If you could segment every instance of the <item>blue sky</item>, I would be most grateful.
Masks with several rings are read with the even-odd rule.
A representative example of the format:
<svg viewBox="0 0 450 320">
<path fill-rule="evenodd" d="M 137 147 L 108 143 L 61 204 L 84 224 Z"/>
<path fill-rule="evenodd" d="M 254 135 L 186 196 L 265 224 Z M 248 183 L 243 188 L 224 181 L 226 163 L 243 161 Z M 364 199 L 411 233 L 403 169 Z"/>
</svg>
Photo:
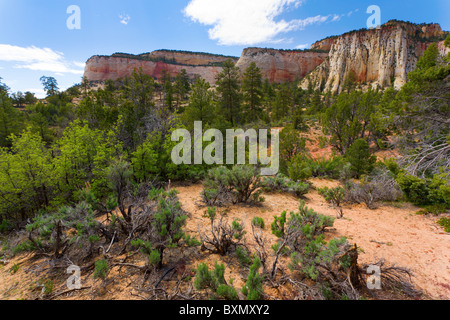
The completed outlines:
<svg viewBox="0 0 450 320">
<path fill-rule="evenodd" d="M 407 20 L 415 23 L 432 22 L 440 23 L 444 30 L 450 30 L 450 0 L 422 0 L 396 1 L 374 0 L 369 1 L 301 0 L 135 0 L 122 1 L 104 0 L 0 0 L 0 76 L 12 91 L 31 91 L 42 97 L 43 93 L 39 78 L 43 75 L 55 77 L 63 90 L 81 81 L 85 61 L 96 54 L 109 55 L 116 52 L 124 52 L 136 54 L 161 49 L 196 51 L 239 56 L 244 48 L 251 46 L 287 49 L 308 47 L 316 41 L 331 35 L 338 35 L 351 30 L 365 28 L 369 16 L 366 12 L 369 5 L 378 5 L 381 10 L 381 22 L 384 23 L 391 19 Z M 80 8 L 81 30 L 68 30 L 66 22 L 70 15 L 66 9 L 73 4 Z"/>
</svg>

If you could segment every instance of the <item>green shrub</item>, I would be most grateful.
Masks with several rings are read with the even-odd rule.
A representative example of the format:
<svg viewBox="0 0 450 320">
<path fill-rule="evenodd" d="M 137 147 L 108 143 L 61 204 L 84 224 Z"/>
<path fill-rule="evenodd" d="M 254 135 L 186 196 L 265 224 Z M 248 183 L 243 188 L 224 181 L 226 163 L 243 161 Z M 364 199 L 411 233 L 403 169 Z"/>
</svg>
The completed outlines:
<svg viewBox="0 0 450 320">
<path fill-rule="evenodd" d="M 429 184 L 430 189 L 429 193 L 431 203 L 439 203 L 446 204 L 447 208 L 450 208 L 450 173 L 435 174 Z"/>
<path fill-rule="evenodd" d="M 430 192 L 429 188 L 426 181 L 414 176 L 404 173 L 400 173 L 397 178 L 397 182 L 406 196 L 407 200 L 415 204 L 420 205 L 425 205 L 430 204 L 429 192 Z"/>
<path fill-rule="evenodd" d="M 156 250 L 152 250 L 149 256 L 149 260 L 150 264 L 155 265 L 159 265 L 161 261 L 161 257 L 158 251 Z"/>
<path fill-rule="evenodd" d="M 402 172 L 397 177 L 397 182 L 404 193 L 408 201 L 420 206 L 424 205 L 443 204 L 448 208 L 450 208 L 450 173 L 435 174 L 431 179 L 424 179 Z"/>
<path fill-rule="evenodd" d="M 100 279 L 105 280 L 109 271 L 107 260 L 104 258 L 101 259 L 96 261 L 95 263 L 95 267 L 93 277 L 95 279 Z"/>
<path fill-rule="evenodd" d="M 259 217 L 254 217 L 252 221 L 252 223 L 253 225 L 262 229 L 264 229 L 265 225 L 265 223 L 263 219 Z"/>
<path fill-rule="evenodd" d="M 340 178 L 341 173 L 346 163 L 343 157 L 339 156 L 334 156 L 330 158 L 313 159 L 309 156 L 303 155 L 297 155 L 288 165 L 288 174 L 290 178 L 295 181 L 307 180 L 312 177 L 336 179 Z"/>
<path fill-rule="evenodd" d="M 239 262 L 242 266 L 247 266 L 251 264 L 252 260 L 250 256 L 250 254 L 246 248 L 242 246 L 238 246 L 236 249 L 236 252 L 235 252 Z"/>
<path fill-rule="evenodd" d="M 207 173 L 203 183 L 202 200 L 209 206 L 221 206 L 230 203 L 246 203 L 251 200 L 254 202 L 263 202 L 265 198 L 261 197 L 262 191 L 260 181 L 260 174 L 259 170 L 256 166 L 246 165 L 236 165 L 229 169 L 226 167 L 219 167 L 211 169 Z"/>
<path fill-rule="evenodd" d="M 221 298 L 227 300 L 238 300 L 238 296 L 236 291 L 233 285 L 231 280 L 229 285 L 227 284 L 224 276 L 225 272 L 225 265 L 221 264 L 219 265 L 216 261 L 215 265 L 214 270 L 210 271 L 208 266 L 205 262 L 197 266 L 197 270 L 196 277 L 194 282 L 194 286 L 197 290 L 201 290 L 210 289 L 213 298 Z"/>
<path fill-rule="evenodd" d="M 19 254 L 23 252 L 29 252 L 37 250 L 36 246 L 29 240 L 27 240 L 23 242 L 14 247 L 12 251 L 13 255 L 15 255 Z"/>
<path fill-rule="evenodd" d="M 152 242 L 156 244 L 155 248 L 158 252 L 160 259 L 158 267 L 162 267 L 164 257 L 164 253 L 167 248 L 176 247 L 181 239 L 185 236 L 183 228 L 185 226 L 187 217 L 184 210 L 181 208 L 181 204 L 178 200 L 177 191 L 172 189 L 167 192 L 162 192 L 158 197 L 156 212 L 153 220 L 151 224 L 154 231 Z"/>
<path fill-rule="evenodd" d="M 10 274 L 14 274 L 17 273 L 20 268 L 20 265 L 18 264 L 14 264 L 10 269 L 10 271 L 9 269 Z"/>
<path fill-rule="evenodd" d="M 11 231 L 13 227 L 13 225 L 9 220 L 5 219 L 3 219 L 0 225 L 0 233 L 3 233 Z"/>
<path fill-rule="evenodd" d="M 443 227 L 444 227 L 445 232 L 450 233 L 450 218 L 446 218 L 445 217 L 441 218 L 438 222 L 438 224 L 442 226 Z"/>
<path fill-rule="evenodd" d="M 287 213 L 283 212 L 279 218 L 275 216 L 271 228 L 274 235 L 279 238 L 283 238 L 290 235 L 291 237 L 288 244 L 291 250 L 297 250 L 302 247 L 305 241 L 309 241 L 314 239 L 325 232 L 325 229 L 333 226 L 335 219 L 325 215 L 321 215 L 306 206 L 305 202 L 301 200 L 298 213 L 291 212 L 289 218 L 287 218 Z"/>
<path fill-rule="evenodd" d="M 345 196 L 345 190 L 341 187 L 331 188 L 325 187 L 318 190 L 319 194 L 324 197 L 326 201 L 334 205 L 335 206 L 339 207 L 343 201 Z"/>
<path fill-rule="evenodd" d="M 308 192 L 310 188 L 310 184 L 305 182 L 295 182 L 290 179 L 282 174 L 279 174 L 273 177 L 272 176 L 264 177 L 261 182 L 261 186 L 265 192 L 271 192 L 275 191 L 292 193 L 299 197 L 303 196 Z"/>
<path fill-rule="evenodd" d="M 43 289 L 43 293 L 46 295 L 50 295 L 53 291 L 53 289 L 54 285 L 52 280 L 48 280 L 44 283 L 43 287 L 44 285 Z"/>
<path fill-rule="evenodd" d="M 222 212 L 217 215 L 217 208 L 213 207 L 214 208 L 209 207 L 202 217 L 210 219 L 210 225 L 205 232 L 200 232 L 201 238 L 205 249 L 223 256 L 227 254 L 231 247 L 237 247 L 245 236 L 246 232 L 242 223 L 239 219 L 235 219 L 230 226 L 230 224 Z"/>
<path fill-rule="evenodd" d="M 261 268 L 262 264 L 259 258 L 256 257 L 253 261 L 251 268 L 250 266 L 250 271 L 244 286 L 241 291 L 247 298 L 247 300 L 261 300 L 263 293 L 264 293 L 263 288 L 263 276 L 259 274 L 258 270 Z"/>
<path fill-rule="evenodd" d="M 348 161 L 351 165 L 352 172 L 358 179 L 362 175 L 371 173 L 370 172 L 374 169 L 376 161 L 376 156 L 371 155 L 368 143 L 363 139 L 358 139 L 353 143 L 351 147 L 347 149 L 345 156 Z"/>
</svg>

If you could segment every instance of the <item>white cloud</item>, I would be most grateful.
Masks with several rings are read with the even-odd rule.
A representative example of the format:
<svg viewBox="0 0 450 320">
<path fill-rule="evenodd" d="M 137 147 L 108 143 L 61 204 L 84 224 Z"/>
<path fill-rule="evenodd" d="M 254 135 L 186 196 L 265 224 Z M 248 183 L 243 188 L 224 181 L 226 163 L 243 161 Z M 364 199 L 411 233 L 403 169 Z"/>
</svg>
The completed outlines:
<svg viewBox="0 0 450 320">
<path fill-rule="evenodd" d="M 296 46 L 296 49 L 298 49 L 302 50 L 307 49 L 309 48 L 309 44 L 307 43 L 305 44 L 303 44 Z"/>
<path fill-rule="evenodd" d="M 185 16 L 196 22 L 213 27 L 208 31 L 210 39 L 216 40 L 223 45 L 254 45 L 260 43 L 274 42 L 279 41 L 275 38 L 280 34 L 298 30 L 303 30 L 305 27 L 327 21 L 331 16 L 317 16 L 304 19 L 296 19 L 289 21 L 282 19 L 276 22 L 275 18 L 288 9 L 301 7 L 303 0 L 244 0 L 191 0 L 184 10 Z"/>
<path fill-rule="evenodd" d="M 24 47 L 15 46 L 4 44 L 0 44 L 0 61 L 15 62 L 20 63 L 14 66 L 15 68 L 35 70 L 38 71 L 46 71 L 64 74 L 66 73 L 79 74 L 83 74 L 83 70 L 81 70 L 81 63 L 77 62 L 70 62 L 64 59 L 64 54 L 48 48 L 39 48 L 34 46 Z"/>
<path fill-rule="evenodd" d="M 131 18 L 129 15 L 119 15 L 120 21 L 121 24 L 128 25 L 129 22 Z"/>
</svg>

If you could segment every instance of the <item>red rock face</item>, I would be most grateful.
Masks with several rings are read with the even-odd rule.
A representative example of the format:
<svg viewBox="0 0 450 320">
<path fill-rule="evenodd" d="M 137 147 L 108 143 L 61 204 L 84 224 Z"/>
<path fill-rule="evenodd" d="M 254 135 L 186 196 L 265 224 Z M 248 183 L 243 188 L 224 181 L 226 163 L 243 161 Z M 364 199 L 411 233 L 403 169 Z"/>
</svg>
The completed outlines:
<svg viewBox="0 0 450 320">
<path fill-rule="evenodd" d="M 240 68 L 241 73 L 245 72 L 252 62 L 255 62 L 257 66 L 261 71 L 263 78 L 267 79 L 273 83 L 279 83 L 301 79 L 323 62 L 328 55 L 327 53 L 323 53 L 303 51 L 290 51 L 256 48 L 248 48 L 243 51 L 243 53 L 236 66 Z"/>
<path fill-rule="evenodd" d="M 160 61 L 158 62 L 113 56 L 109 57 L 101 56 L 94 56 L 87 61 L 84 76 L 90 81 L 98 81 L 103 82 L 107 80 L 116 80 L 131 76 L 134 70 L 138 70 L 142 68 L 143 73 L 151 76 L 155 79 L 160 80 L 165 69 L 174 78 L 182 69 L 186 70 L 188 75 L 192 78 L 199 76 L 205 79 L 212 84 L 214 84 L 216 80 L 215 79 L 222 69 L 221 67 L 211 66 L 188 66 L 177 64 L 172 64 Z"/>
</svg>

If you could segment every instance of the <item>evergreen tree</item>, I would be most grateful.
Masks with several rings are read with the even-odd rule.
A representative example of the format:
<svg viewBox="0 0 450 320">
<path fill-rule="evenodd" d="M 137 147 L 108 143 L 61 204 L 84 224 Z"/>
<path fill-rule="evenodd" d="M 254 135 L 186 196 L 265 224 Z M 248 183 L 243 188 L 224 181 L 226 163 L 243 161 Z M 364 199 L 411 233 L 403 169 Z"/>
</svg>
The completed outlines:
<svg viewBox="0 0 450 320">
<path fill-rule="evenodd" d="M 218 75 L 216 84 L 219 97 L 219 108 L 220 112 L 224 117 L 226 121 L 233 125 L 240 121 L 240 115 L 241 99 L 240 95 L 239 74 L 239 70 L 230 58 L 223 63 L 223 68 L 222 72 Z"/>
<path fill-rule="evenodd" d="M 192 88 L 192 92 L 189 99 L 189 103 L 185 110 L 183 117 L 183 121 L 189 129 L 193 129 L 194 121 L 202 121 L 204 126 L 212 123 L 214 116 L 213 93 L 210 89 L 210 84 L 201 78 L 198 78 L 195 82 Z"/>
<path fill-rule="evenodd" d="M 185 69 L 182 69 L 177 75 L 175 79 L 174 92 L 176 96 L 176 102 L 178 109 L 180 106 L 182 101 L 185 100 L 191 88 L 190 84 L 189 77 Z"/>
<path fill-rule="evenodd" d="M 245 72 L 244 75 L 242 87 L 243 95 L 243 116 L 246 122 L 251 122 L 261 118 L 262 108 L 261 109 L 263 95 L 262 88 L 262 75 L 260 69 L 257 67 L 255 62 L 252 62 Z"/>
<path fill-rule="evenodd" d="M 53 96 L 57 94 L 59 87 L 58 89 L 58 84 L 56 79 L 52 77 L 41 76 L 40 80 L 47 94 L 47 96 Z"/>
</svg>

